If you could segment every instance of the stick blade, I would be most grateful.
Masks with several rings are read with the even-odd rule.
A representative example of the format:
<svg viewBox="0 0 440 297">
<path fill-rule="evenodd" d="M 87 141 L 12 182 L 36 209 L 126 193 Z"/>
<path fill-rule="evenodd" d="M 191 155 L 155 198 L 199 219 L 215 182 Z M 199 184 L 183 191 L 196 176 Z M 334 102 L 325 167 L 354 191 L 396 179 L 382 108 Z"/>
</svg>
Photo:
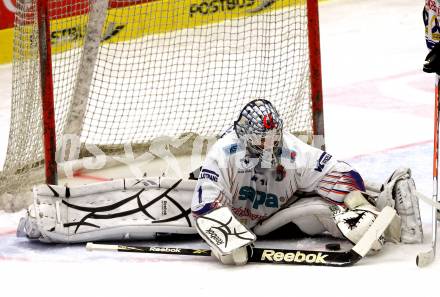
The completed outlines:
<svg viewBox="0 0 440 297">
<path fill-rule="evenodd" d="M 120 248 L 119 247 L 118 245 L 102 244 L 96 244 L 92 242 L 87 242 L 86 247 L 87 250 L 90 251 L 116 251 Z"/>
<path fill-rule="evenodd" d="M 416 258 L 416 263 L 419 268 L 425 267 L 432 263 L 434 259 L 434 251 L 432 248 L 430 251 L 426 252 L 422 252 L 418 254 Z"/>
</svg>

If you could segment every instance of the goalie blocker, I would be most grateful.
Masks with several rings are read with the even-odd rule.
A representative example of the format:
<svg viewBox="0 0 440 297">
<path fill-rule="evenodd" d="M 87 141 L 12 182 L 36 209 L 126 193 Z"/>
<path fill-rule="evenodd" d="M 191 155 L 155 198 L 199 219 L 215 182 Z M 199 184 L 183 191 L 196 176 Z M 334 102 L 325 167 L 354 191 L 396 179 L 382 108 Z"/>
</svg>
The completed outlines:
<svg viewBox="0 0 440 297">
<path fill-rule="evenodd" d="M 255 234 L 238 221 L 228 207 L 220 207 L 196 219 L 196 227 L 199 233 L 212 249 L 212 254 L 220 260 L 224 264 L 231 264 L 242 265 L 247 263 L 248 259 L 248 253 L 246 247 L 255 242 L 256 238 Z"/>
</svg>

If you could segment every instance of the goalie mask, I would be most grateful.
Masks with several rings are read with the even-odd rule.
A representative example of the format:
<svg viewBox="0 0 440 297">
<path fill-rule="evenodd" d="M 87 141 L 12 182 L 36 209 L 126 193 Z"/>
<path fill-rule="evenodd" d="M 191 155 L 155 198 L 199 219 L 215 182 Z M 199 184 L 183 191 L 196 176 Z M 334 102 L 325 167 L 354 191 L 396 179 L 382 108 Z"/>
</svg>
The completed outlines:
<svg viewBox="0 0 440 297">
<path fill-rule="evenodd" d="M 245 141 L 248 150 L 250 154 L 260 158 L 262 168 L 268 168 L 276 166 L 279 162 L 279 156 L 281 155 L 282 141 L 282 133 L 283 123 L 277 111 L 269 101 L 262 99 L 257 99 L 250 102 L 243 108 L 237 121 L 234 122 L 234 128 L 239 138 Z"/>
</svg>

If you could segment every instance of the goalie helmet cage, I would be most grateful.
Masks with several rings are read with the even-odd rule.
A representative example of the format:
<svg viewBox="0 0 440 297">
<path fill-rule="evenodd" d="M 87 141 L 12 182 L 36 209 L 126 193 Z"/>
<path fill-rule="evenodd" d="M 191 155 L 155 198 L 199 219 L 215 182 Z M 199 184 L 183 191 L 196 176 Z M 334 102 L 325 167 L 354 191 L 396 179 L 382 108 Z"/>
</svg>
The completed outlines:
<svg viewBox="0 0 440 297">
<path fill-rule="evenodd" d="M 180 137 L 184 136 L 213 137 L 229 127 L 243 106 L 251 99 L 262 98 L 272 101 L 283 118 L 288 131 L 313 140 L 315 146 L 324 147 L 324 131 L 319 33 L 318 0 L 224 0 L 214 1 L 194 0 L 17 0 L 14 36 L 13 81 L 11 119 L 7 154 L 3 171 L 0 175 L 0 193 L 20 191 L 44 180 L 43 169 L 45 165 L 46 183 L 57 183 L 56 148 L 60 149 L 63 135 L 76 135 L 80 140 L 79 159 L 91 154 L 83 146 L 93 143 L 108 155 L 123 154 L 125 144 L 130 144 L 139 151 L 146 150 L 151 142 L 162 136 Z"/>
</svg>

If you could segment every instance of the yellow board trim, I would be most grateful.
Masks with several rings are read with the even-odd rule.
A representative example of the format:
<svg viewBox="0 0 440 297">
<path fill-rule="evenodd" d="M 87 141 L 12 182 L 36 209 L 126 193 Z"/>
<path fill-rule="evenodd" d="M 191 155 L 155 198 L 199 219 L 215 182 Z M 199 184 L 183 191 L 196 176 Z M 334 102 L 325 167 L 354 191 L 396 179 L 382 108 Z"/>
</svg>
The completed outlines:
<svg viewBox="0 0 440 297">
<path fill-rule="evenodd" d="M 13 47 L 13 28 L 9 28 L 9 29 L 0 30 L 0 39 L 1 43 L 0 50 L 0 64 L 12 63 Z"/>
<path fill-rule="evenodd" d="M 158 34 L 217 23 L 230 19 L 252 16 L 261 13 L 281 9 L 288 6 L 305 4 L 306 0 L 277 0 L 267 7 L 259 10 L 259 6 L 269 2 L 270 0 L 187 0 L 165 0 L 109 10 L 103 32 L 103 43 L 121 42 L 139 38 L 148 35 Z M 51 21 L 52 41 L 52 52 L 55 54 L 75 47 L 82 46 L 82 36 L 86 35 L 87 16 L 82 15 L 73 17 Z"/>
</svg>

